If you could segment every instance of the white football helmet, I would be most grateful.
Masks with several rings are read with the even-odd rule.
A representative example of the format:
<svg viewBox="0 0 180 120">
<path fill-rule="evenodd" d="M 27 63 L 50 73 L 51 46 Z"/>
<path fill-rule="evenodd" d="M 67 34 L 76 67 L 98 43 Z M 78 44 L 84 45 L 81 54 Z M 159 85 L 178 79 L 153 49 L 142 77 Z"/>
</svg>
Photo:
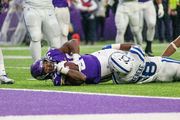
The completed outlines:
<svg viewBox="0 0 180 120">
<path fill-rule="evenodd" d="M 110 56 L 108 61 L 109 63 L 110 68 L 115 71 L 118 72 L 122 73 L 127 74 L 131 71 L 132 67 L 132 65 L 133 59 L 132 59 L 125 54 L 124 53 L 116 52 L 114 53 L 112 53 L 111 56 Z"/>
</svg>

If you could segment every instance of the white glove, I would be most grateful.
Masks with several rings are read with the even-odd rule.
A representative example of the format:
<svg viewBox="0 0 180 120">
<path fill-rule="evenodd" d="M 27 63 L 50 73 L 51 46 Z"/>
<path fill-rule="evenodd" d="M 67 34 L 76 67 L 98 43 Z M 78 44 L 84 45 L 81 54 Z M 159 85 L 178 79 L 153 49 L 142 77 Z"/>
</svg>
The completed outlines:
<svg viewBox="0 0 180 120">
<path fill-rule="evenodd" d="M 164 5 L 160 4 L 158 6 L 158 18 L 162 18 L 164 15 L 164 11 L 163 6 Z"/>
<path fill-rule="evenodd" d="M 63 61 L 61 62 L 57 64 L 56 63 L 56 68 L 59 75 L 61 73 L 66 75 L 68 73 L 69 69 L 68 67 L 64 67 L 64 63 L 66 63 L 66 61 Z"/>
<path fill-rule="evenodd" d="M 73 55 L 73 61 L 78 61 L 81 56 L 79 54 L 75 53 Z"/>
</svg>

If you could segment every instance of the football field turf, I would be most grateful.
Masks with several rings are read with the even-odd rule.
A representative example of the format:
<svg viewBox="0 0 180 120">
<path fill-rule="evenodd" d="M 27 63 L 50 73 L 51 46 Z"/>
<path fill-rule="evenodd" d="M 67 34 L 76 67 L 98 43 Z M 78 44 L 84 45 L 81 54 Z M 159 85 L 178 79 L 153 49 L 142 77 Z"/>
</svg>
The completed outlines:
<svg viewBox="0 0 180 120">
<path fill-rule="evenodd" d="M 51 80 L 43 81 L 39 81 L 34 79 L 30 74 L 30 66 L 33 61 L 30 55 L 29 47 L 25 46 L 18 46 L 6 47 L 0 46 L 3 50 L 6 72 L 9 77 L 15 80 L 15 84 L 0 84 L 0 120 L 85 120 L 153 120 L 180 120 L 180 82 L 162 83 L 134 84 L 122 84 L 116 85 L 111 81 L 98 84 L 92 84 L 90 85 L 84 84 L 80 86 L 53 86 L 52 82 Z M 99 43 L 93 46 L 88 46 L 80 45 L 80 54 L 84 54 L 91 53 L 98 50 L 101 50 L 102 47 L 109 44 L 109 42 Z M 153 51 L 157 56 L 162 54 L 164 50 L 169 44 L 157 44 L 153 44 Z M 180 49 L 170 58 L 180 59 Z M 42 56 L 48 51 L 48 47 L 46 46 L 42 48 Z"/>
<path fill-rule="evenodd" d="M 98 93 L 110 94 L 131 95 L 153 96 L 166 97 L 180 97 L 180 82 L 162 83 L 157 83 L 139 84 L 141 85 L 135 84 L 122 84 L 116 85 L 111 81 L 93 85 L 70 86 L 53 86 L 52 82 L 51 80 L 45 81 L 38 81 L 32 78 L 30 74 L 30 65 L 31 65 L 33 61 L 31 58 L 29 48 L 28 46 L 20 46 L 6 47 L 0 46 L 3 50 L 4 57 L 6 70 L 8 76 L 13 79 L 15 80 L 15 84 L 6 85 L 4 84 L 0 85 L 0 88 L 10 88 L 25 89 L 46 90 L 67 91 L 79 92 Z M 95 51 L 100 50 L 101 48 L 110 43 L 106 42 L 108 43 L 98 43 L 97 45 L 91 46 L 87 46 L 81 45 L 80 48 L 80 54 L 84 54 L 91 53 Z M 158 56 L 162 54 L 162 53 L 168 45 L 167 43 L 162 44 L 156 43 L 154 44 L 153 45 L 153 51 L 156 56 Z M 179 59 L 180 61 L 180 50 L 178 50 L 171 58 Z M 47 52 L 48 48 L 47 46 L 46 46 L 42 48 L 42 56 Z"/>
</svg>

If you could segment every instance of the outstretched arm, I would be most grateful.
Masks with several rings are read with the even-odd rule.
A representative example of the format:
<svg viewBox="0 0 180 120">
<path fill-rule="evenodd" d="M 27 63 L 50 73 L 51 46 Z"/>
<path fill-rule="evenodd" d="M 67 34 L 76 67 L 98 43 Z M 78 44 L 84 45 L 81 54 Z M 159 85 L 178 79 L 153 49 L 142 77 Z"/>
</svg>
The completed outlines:
<svg viewBox="0 0 180 120">
<path fill-rule="evenodd" d="M 71 40 L 63 44 L 62 47 L 59 48 L 59 51 L 62 53 L 66 53 L 70 54 L 72 51 L 72 53 L 76 53 L 79 54 L 80 50 L 78 40 L 74 39 Z"/>
<path fill-rule="evenodd" d="M 112 44 L 104 47 L 101 49 L 114 49 L 126 51 L 129 51 L 130 48 L 136 44 L 130 43 L 125 43 L 123 44 Z"/>
<path fill-rule="evenodd" d="M 166 49 L 161 56 L 164 57 L 168 57 L 172 55 L 174 52 L 175 54 L 175 52 L 180 46 L 180 35 L 179 37 L 170 43 L 170 44 Z"/>
</svg>

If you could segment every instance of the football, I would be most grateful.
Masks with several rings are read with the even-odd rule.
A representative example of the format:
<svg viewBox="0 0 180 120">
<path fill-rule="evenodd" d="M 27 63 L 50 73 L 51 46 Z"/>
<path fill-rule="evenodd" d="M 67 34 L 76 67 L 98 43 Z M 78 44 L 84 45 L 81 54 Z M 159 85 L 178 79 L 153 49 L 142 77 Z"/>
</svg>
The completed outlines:
<svg viewBox="0 0 180 120">
<path fill-rule="evenodd" d="M 67 67 L 68 65 L 69 69 L 71 69 L 79 71 L 79 69 L 78 65 L 74 64 L 76 63 L 70 62 L 66 62 L 64 65 L 64 67 Z"/>
</svg>

